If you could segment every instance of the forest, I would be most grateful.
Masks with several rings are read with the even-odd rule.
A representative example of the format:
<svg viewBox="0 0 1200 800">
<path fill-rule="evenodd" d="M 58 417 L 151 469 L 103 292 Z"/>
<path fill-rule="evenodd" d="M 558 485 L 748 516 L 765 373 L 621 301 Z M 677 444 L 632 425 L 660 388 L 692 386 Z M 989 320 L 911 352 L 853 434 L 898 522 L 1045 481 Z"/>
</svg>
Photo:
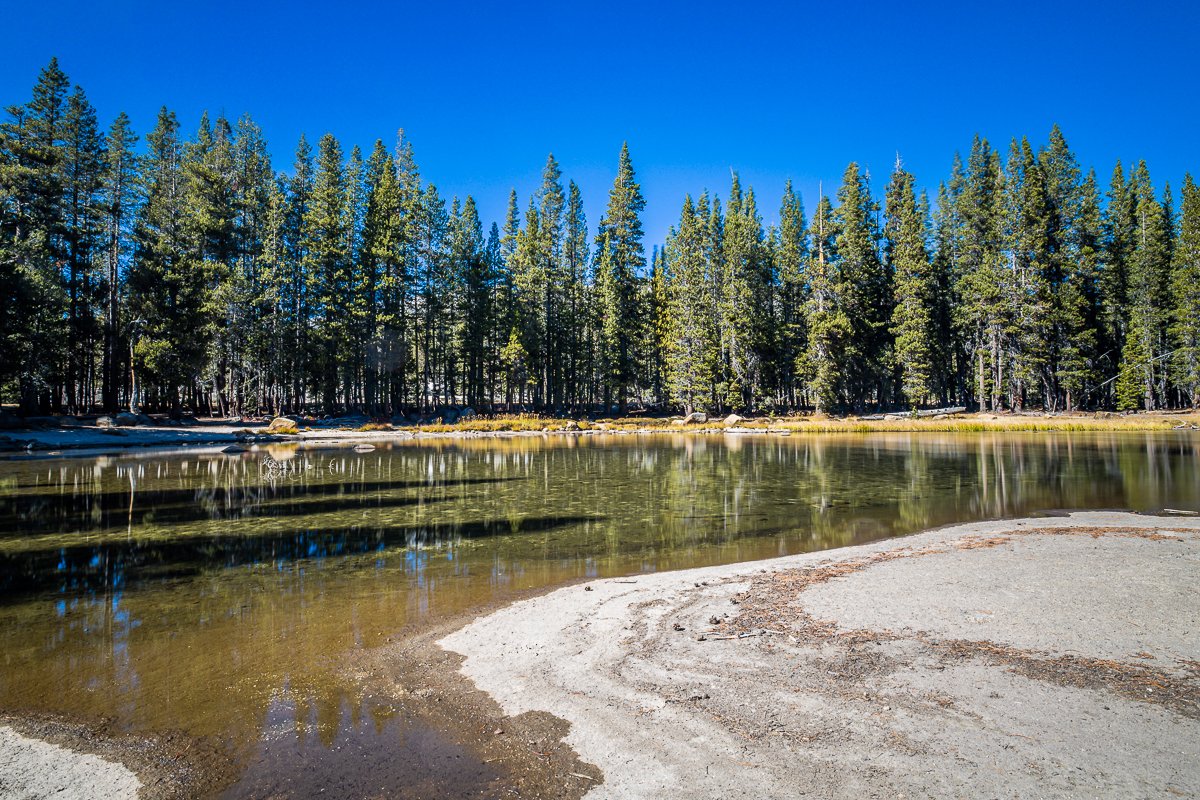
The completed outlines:
<svg viewBox="0 0 1200 800">
<path fill-rule="evenodd" d="M 0 402 L 18 404 L 22 413 L 85 413 L 122 408 L 214 415 L 359 412 L 382 418 L 446 408 L 591 413 L 680 410 L 850 413 L 954 404 L 990 411 L 1195 408 L 1200 401 L 1200 189 L 1185 175 L 1177 203 L 1169 183 L 1156 190 L 1145 162 L 1115 165 L 1106 188 L 1080 166 L 1057 125 L 1041 147 L 1023 138 L 1000 148 L 977 136 L 929 198 L 898 157 L 880 196 L 862 165 L 849 164 L 836 191 L 807 209 L 789 181 L 770 225 L 754 190 L 734 176 L 724 198 L 705 192 L 682 198 L 678 222 L 648 256 L 640 219 L 645 203 L 627 147 L 622 147 L 603 218 L 589 228 L 579 187 L 548 157 L 539 191 L 524 201 L 512 192 L 505 220 L 485 224 L 472 197 L 448 199 L 421 174 L 409 139 L 346 152 L 331 134 L 299 143 L 287 170 L 272 165 L 263 133 L 251 118 L 202 117 L 190 135 L 164 106 L 152 130 L 138 136 L 124 112 L 102 129 L 96 110 L 53 59 L 41 72 L 27 102 L 8 107 L 0 131 Z"/>
</svg>

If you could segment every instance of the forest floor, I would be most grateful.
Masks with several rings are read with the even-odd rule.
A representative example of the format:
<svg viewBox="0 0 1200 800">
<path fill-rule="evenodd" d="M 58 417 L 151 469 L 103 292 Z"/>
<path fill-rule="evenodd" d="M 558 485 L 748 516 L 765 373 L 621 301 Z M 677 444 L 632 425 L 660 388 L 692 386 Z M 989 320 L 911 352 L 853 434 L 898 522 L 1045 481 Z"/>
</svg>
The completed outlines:
<svg viewBox="0 0 1200 800">
<path fill-rule="evenodd" d="M 28 425 L 6 414 L 0 435 L 0 456 L 88 456 L 151 448 L 219 451 L 227 447 L 248 449 L 261 444 L 302 444 L 308 446 L 376 445 L 409 439 L 490 438 L 521 436 L 590 436 L 604 434 L 628 435 L 662 433 L 716 435 L 859 433 L 932 433 L 1130 431 L 1200 430 L 1200 412 L 1158 412 L 1127 414 L 1081 412 L 1052 414 L 1036 413 L 971 413 L 919 419 L 798 416 L 742 419 L 728 423 L 724 419 L 683 425 L 678 418 L 636 417 L 596 420 L 520 415 L 474 417 L 451 424 L 435 420 L 421 424 L 377 423 L 363 417 L 301 420 L 293 433 L 268 433 L 269 418 L 192 419 L 182 423 L 156 417 L 148 424 L 126 427 L 98 427 L 94 418 L 43 417 Z"/>
<path fill-rule="evenodd" d="M 1064 516 L 967 524 L 859 547 L 731 565 L 574 585 L 502 608 L 443 638 L 442 646 L 465 657 L 463 673 L 511 715 L 551 714 L 570 723 L 565 743 L 604 774 L 587 798 L 824 797 L 1200 797 L 1200 595 L 1194 585 L 1200 566 L 1200 520 L 1194 516 L 1149 516 L 1112 512 L 1083 512 Z"/>
</svg>

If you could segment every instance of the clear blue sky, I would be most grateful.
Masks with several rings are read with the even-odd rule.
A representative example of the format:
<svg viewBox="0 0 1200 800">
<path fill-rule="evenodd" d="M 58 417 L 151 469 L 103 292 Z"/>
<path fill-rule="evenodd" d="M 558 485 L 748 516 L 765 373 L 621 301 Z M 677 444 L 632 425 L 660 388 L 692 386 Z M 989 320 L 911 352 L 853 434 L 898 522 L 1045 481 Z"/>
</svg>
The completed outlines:
<svg viewBox="0 0 1200 800">
<path fill-rule="evenodd" d="M 954 150 L 966 150 L 975 131 L 1004 146 L 1011 136 L 1028 135 L 1039 145 L 1057 120 L 1085 166 L 1094 166 L 1105 186 L 1115 160 L 1146 158 L 1157 186 L 1200 172 L 1200 96 L 1196 54 L 1200 15 L 1192 3 L 923 2 L 727 3 L 510 3 L 102 2 L 0 0 L 6 43 L 0 50 L 0 104 L 26 101 L 37 72 L 54 54 L 73 81 L 84 87 L 106 123 L 121 109 L 130 114 L 139 133 L 146 133 L 160 104 L 172 107 L 190 134 L 202 111 L 251 114 L 267 134 L 277 169 L 286 168 L 301 131 L 315 141 L 325 130 L 366 150 L 377 137 L 391 145 L 400 126 L 409 131 L 423 175 L 447 196 L 475 194 L 486 220 L 501 221 L 509 187 L 516 186 L 525 203 L 551 150 L 583 189 L 591 226 L 599 220 L 622 140 L 627 140 L 645 193 L 647 245 L 662 241 L 687 191 L 727 190 L 731 167 L 756 188 L 765 217 L 774 220 L 785 179 L 794 179 L 811 211 L 820 180 L 832 192 L 849 160 L 865 163 L 880 194 L 898 151 L 923 186 L 933 189 L 947 175 Z"/>
</svg>

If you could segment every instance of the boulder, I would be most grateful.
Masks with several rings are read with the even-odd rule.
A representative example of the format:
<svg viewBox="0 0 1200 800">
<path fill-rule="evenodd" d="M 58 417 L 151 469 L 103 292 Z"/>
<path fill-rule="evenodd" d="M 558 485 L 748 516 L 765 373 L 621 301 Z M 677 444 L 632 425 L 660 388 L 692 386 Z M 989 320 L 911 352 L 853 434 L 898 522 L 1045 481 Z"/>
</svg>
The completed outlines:
<svg viewBox="0 0 1200 800">
<path fill-rule="evenodd" d="M 221 453 L 226 454 L 240 454 L 248 452 L 246 449 L 237 445 L 229 445 L 221 450 Z"/>
<path fill-rule="evenodd" d="M 128 412 L 120 412 L 113 419 L 114 425 L 118 427 L 135 427 L 140 424 L 144 424 L 141 419 L 141 415 Z"/>
<path fill-rule="evenodd" d="M 578 423 L 574 421 L 568 421 L 563 427 L 563 431 L 579 431 L 580 427 Z"/>
<path fill-rule="evenodd" d="M 883 416 L 883 421 L 896 421 L 902 418 L 898 415 L 892 414 L 887 414 Z"/>
<path fill-rule="evenodd" d="M 704 424 L 708 422 L 708 418 L 706 414 L 702 412 L 693 412 L 683 417 L 683 424 Z"/>
<path fill-rule="evenodd" d="M 95 424 L 97 428 L 106 429 L 113 428 L 115 425 L 114 419 L 110 416 L 102 416 L 97 418 Z"/>
<path fill-rule="evenodd" d="M 460 419 L 468 419 L 475 416 L 476 413 L 474 409 L 470 407 L 465 407 L 467 408 L 462 409 L 459 415 Z"/>
<path fill-rule="evenodd" d="M 275 417 L 269 424 L 267 428 L 267 432 L 272 434 L 296 432 L 297 425 L 295 421 L 286 417 Z"/>
<path fill-rule="evenodd" d="M 687 423 L 685 419 L 673 419 L 670 423 L 674 426 L 683 426 Z M 601 424 L 601 429 L 607 429 L 606 425 Z"/>
<path fill-rule="evenodd" d="M 459 414 L 455 409 L 449 409 L 443 414 L 444 424 L 454 424 L 458 420 Z"/>
<path fill-rule="evenodd" d="M 729 414 L 724 420 L 724 425 L 731 427 L 738 425 L 745 421 L 745 418 L 736 414 Z"/>
</svg>

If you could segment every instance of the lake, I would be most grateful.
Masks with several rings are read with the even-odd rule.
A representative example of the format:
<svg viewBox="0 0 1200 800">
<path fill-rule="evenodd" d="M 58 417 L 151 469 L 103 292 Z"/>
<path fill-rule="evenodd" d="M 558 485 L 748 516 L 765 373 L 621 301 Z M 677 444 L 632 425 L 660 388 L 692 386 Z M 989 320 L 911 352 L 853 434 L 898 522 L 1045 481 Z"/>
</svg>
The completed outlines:
<svg viewBox="0 0 1200 800">
<path fill-rule="evenodd" d="M 290 765 L 319 763 L 327 776 L 382 770 L 396 780 L 425 780 L 423 794 L 462 792 L 462 775 L 484 787 L 496 776 L 445 733 L 377 715 L 346 664 L 389 639 L 525 593 L 584 579 L 756 559 L 865 542 L 957 522 L 1076 509 L 1200 510 L 1200 436 L 1182 431 L 1162 433 L 861 434 L 800 436 L 663 434 L 444 439 L 400 442 L 368 452 L 275 445 L 247 454 L 135 453 L 118 457 L 0 460 L 0 711 L 104 721 L 112 730 L 153 736 L 170 730 L 218 742 L 241 776 L 229 796 L 311 793 L 316 783 L 280 784 Z"/>
</svg>

